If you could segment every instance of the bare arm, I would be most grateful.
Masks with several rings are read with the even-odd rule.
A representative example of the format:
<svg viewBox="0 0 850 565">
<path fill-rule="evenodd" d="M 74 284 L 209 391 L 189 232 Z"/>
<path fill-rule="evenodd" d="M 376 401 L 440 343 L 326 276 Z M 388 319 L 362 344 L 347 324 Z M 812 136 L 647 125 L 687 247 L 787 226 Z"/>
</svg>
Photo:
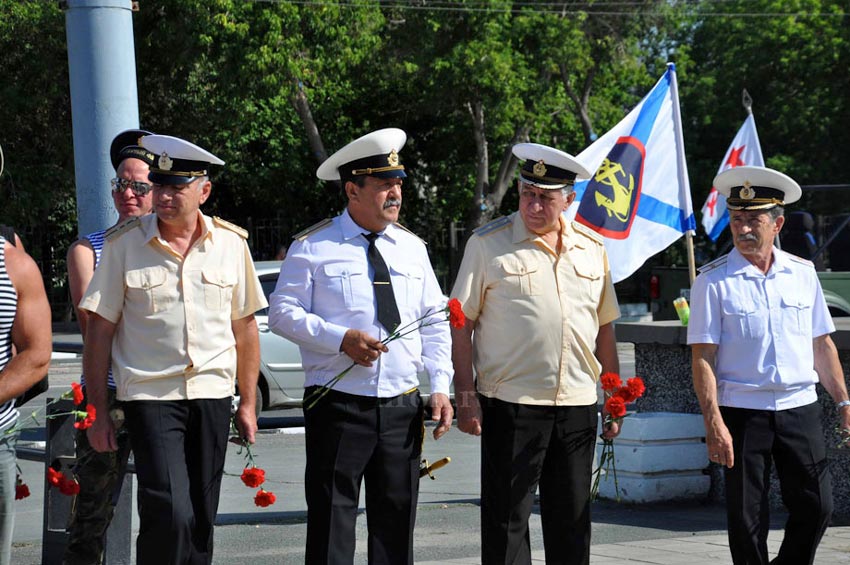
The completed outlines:
<svg viewBox="0 0 850 565">
<path fill-rule="evenodd" d="M 113 336 L 116 328 L 115 324 L 95 313 L 89 312 L 87 331 L 88 339 L 83 351 L 83 372 L 86 377 L 86 393 L 88 402 L 95 406 L 98 416 L 92 426 L 87 431 L 87 436 L 92 447 L 98 452 L 113 451 L 117 450 L 117 445 L 114 428 L 111 420 L 108 416 L 109 409 L 107 387 L 107 381 Z"/>
<path fill-rule="evenodd" d="M 711 461 L 732 468 L 734 464 L 734 453 L 731 435 L 721 415 L 717 398 L 716 357 L 718 346 L 714 344 L 692 344 L 692 368 L 695 391 L 698 397 L 705 424 L 707 447 Z"/>
<path fill-rule="evenodd" d="M 463 328 L 451 328 L 452 344 L 452 358 L 454 369 L 454 385 L 457 410 L 458 428 L 463 432 L 473 435 L 480 435 L 482 418 L 480 405 L 476 395 L 472 361 L 473 355 L 472 337 L 476 323 L 475 320 L 467 318 Z"/>
<path fill-rule="evenodd" d="M 619 361 L 616 344 L 616 337 L 613 323 L 609 323 L 604 325 L 600 326 L 596 340 L 596 350 L 595 354 L 602 366 L 602 373 L 609 372 L 620 374 Z M 618 436 L 621 430 L 618 422 L 613 422 L 605 426 L 602 434 L 605 439 L 612 439 Z"/>
<path fill-rule="evenodd" d="M 849 399 L 843 372 L 834 343 L 829 335 L 826 334 L 813 339 L 814 357 L 814 366 L 821 383 L 836 403 Z M 850 430 L 850 406 L 842 406 L 839 413 L 842 430 Z"/>
<path fill-rule="evenodd" d="M 69 281 L 69 286 L 72 304 L 75 310 L 84 342 L 89 313 L 84 310 L 80 310 L 78 306 L 92 278 L 95 266 L 95 252 L 88 240 L 81 239 L 72 244 L 67 253 L 67 265 Z"/>
<path fill-rule="evenodd" d="M 0 373 L 0 403 L 16 398 L 43 377 L 48 371 L 52 349 L 51 312 L 39 269 L 31 257 L 24 252 L 6 243 L 5 248 L 6 265 L 8 274 L 17 294 L 17 303 L 15 319 L 11 332 L 11 338 L 17 352 Z"/>
<path fill-rule="evenodd" d="M 255 410 L 257 385 L 260 367 L 260 353 L 258 329 L 254 314 L 230 322 L 236 342 L 237 362 L 236 374 L 240 399 L 240 404 L 235 416 L 236 424 L 242 439 L 252 444 L 255 442 L 255 434 L 257 430 L 257 423 Z"/>
</svg>

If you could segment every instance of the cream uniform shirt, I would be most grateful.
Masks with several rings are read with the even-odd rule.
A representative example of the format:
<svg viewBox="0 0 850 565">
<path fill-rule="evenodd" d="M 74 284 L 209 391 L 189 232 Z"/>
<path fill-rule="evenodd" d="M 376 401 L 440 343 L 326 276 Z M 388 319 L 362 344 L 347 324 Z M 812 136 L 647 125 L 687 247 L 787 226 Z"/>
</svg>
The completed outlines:
<svg viewBox="0 0 850 565">
<path fill-rule="evenodd" d="M 590 405 L 597 401 L 596 383 L 601 371 L 601 365 L 595 356 L 598 327 L 616 320 L 620 315 L 603 241 L 594 233 L 574 223 L 568 225 L 561 216 L 562 236 L 562 251 L 559 255 L 526 227 L 519 214 L 515 213 L 479 228 L 468 241 L 451 296 L 461 301 L 466 317 L 477 321 L 473 336 L 473 349 L 478 391 L 483 395 L 514 403 L 541 405 Z"/>
<path fill-rule="evenodd" d="M 156 216 L 151 214 L 124 224 L 107 237 L 101 260 L 79 308 L 93 312 L 117 325 L 112 344 L 111 357 L 119 400 L 172 400 L 228 397 L 234 393 L 237 356 L 231 321 L 246 317 L 267 306 L 245 238 L 244 230 L 221 220 L 200 214 L 203 233 L 184 257 L 174 251 L 160 235 Z"/>
</svg>

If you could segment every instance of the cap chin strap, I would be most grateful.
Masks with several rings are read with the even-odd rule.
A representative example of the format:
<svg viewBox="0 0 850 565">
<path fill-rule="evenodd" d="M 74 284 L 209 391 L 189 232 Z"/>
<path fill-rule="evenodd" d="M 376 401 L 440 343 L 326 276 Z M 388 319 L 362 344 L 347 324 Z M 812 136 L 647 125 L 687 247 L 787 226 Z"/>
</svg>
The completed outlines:
<svg viewBox="0 0 850 565">
<path fill-rule="evenodd" d="M 150 172 L 168 175 L 171 176 L 197 177 L 206 176 L 207 172 L 206 170 L 198 171 L 189 171 L 185 172 L 181 171 L 166 170 L 155 168 L 150 168 Z"/>
<path fill-rule="evenodd" d="M 574 186 L 575 181 L 569 181 L 565 182 L 561 181 L 556 184 L 545 184 L 541 183 L 539 179 L 530 179 L 524 176 L 520 175 L 520 179 L 523 183 L 543 189 L 548 190 L 552 190 L 565 188 L 570 186 Z"/>
<path fill-rule="evenodd" d="M 352 176 L 369 175 L 376 173 L 399 170 L 404 170 L 404 166 L 401 165 L 397 166 L 390 166 L 374 168 L 358 169 L 354 169 L 350 172 Z"/>
<path fill-rule="evenodd" d="M 727 199 L 727 208 L 734 211 L 747 210 L 758 210 L 770 208 L 776 206 L 783 206 L 785 205 L 784 201 L 772 198 L 770 199 L 757 199 L 747 200 L 747 205 L 740 205 L 730 204 Z"/>
</svg>

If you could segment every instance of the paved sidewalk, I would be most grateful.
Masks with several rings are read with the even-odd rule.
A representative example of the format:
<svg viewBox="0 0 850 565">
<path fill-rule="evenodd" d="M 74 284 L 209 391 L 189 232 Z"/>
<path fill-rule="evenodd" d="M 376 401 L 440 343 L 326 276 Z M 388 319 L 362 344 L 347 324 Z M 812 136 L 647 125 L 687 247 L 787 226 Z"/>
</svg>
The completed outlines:
<svg viewBox="0 0 850 565">
<path fill-rule="evenodd" d="M 731 565 L 732 561 L 729 552 L 726 534 L 714 534 L 662 539 L 644 540 L 630 542 L 595 545 L 591 548 L 591 565 L 620 565 L 624 563 L 670 565 Z M 815 561 L 815 565 L 826 565 L 850 563 L 850 527 L 829 528 L 820 546 Z M 420 565 L 476 565 L 481 563 L 479 558 L 432 561 L 416 561 Z M 769 545 L 771 552 L 771 557 L 775 557 L 782 538 L 782 530 L 772 530 L 769 536 Z M 545 563 L 544 553 L 536 550 L 533 554 L 533 563 Z"/>
<path fill-rule="evenodd" d="M 215 536 L 215 565 L 271 565 L 303 563 L 306 532 L 306 504 L 303 498 L 304 460 L 304 436 L 296 430 L 269 430 L 260 435 L 254 450 L 260 465 L 267 470 L 267 489 L 277 493 L 278 503 L 262 510 L 252 504 L 253 490 L 245 488 L 238 479 L 245 460 L 234 447 L 229 449 Z M 603 501 L 594 503 L 591 565 L 653 564 L 664 565 L 731 565 L 725 530 L 725 509 L 695 501 L 684 503 L 626 504 Z M 457 564 L 474 565 L 480 564 L 479 451 L 478 439 L 453 431 L 437 443 L 428 436 L 424 455 L 432 460 L 451 455 L 452 463 L 438 472 L 436 481 L 424 480 L 421 485 L 414 545 L 417 565 Z M 17 503 L 12 563 L 19 565 L 41 564 L 43 480 L 44 464 L 21 460 L 21 469 L 33 492 L 31 497 Z M 828 529 L 815 561 L 816 565 L 850 564 L 850 526 L 838 525 Z M 56 362 L 51 368 L 52 395 L 62 391 L 79 375 L 79 359 Z M 544 563 L 539 512 L 536 506 L 530 520 L 534 563 Z M 355 564 L 366 563 L 367 517 L 364 512 L 358 517 Z M 776 513 L 772 518 L 769 547 L 775 553 L 781 544 L 784 515 Z M 132 545 L 139 523 L 134 519 Z"/>
</svg>

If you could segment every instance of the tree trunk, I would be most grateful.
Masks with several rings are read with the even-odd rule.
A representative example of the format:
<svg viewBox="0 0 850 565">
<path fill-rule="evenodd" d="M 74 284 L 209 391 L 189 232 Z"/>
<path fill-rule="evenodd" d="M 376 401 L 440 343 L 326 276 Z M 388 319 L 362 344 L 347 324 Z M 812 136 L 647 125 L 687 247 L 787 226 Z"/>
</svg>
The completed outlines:
<svg viewBox="0 0 850 565">
<path fill-rule="evenodd" d="M 477 100 L 467 104 L 467 108 L 470 113 L 473 124 L 473 135 L 476 146 L 476 176 L 473 201 L 470 205 L 467 222 L 467 235 L 476 227 L 480 226 L 492 216 L 493 212 L 488 196 L 489 188 L 489 158 L 485 127 L 484 109 L 482 101 Z"/>
<path fill-rule="evenodd" d="M 496 178 L 491 185 L 489 178 L 489 151 L 485 128 L 485 118 L 483 104 L 479 101 L 474 101 L 466 104 L 473 123 L 473 135 L 476 145 L 476 177 L 473 200 L 468 211 L 464 240 L 468 238 L 474 229 L 484 224 L 495 216 L 510 185 L 518 163 L 512 152 L 513 145 L 523 141 L 527 141 L 530 128 L 526 125 L 518 126 L 513 138 L 504 151 Z"/>
<path fill-rule="evenodd" d="M 592 87 L 593 79 L 598 69 L 598 65 L 594 64 L 589 71 L 582 86 L 581 92 L 576 91 L 569 77 L 567 67 L 565 63 L 560 63 L 559 67 L 562 80 L 565 90 L 575 106 L 576 114 L 580 120 L 586 145 L 588 145 L 594 141 L 593 129 L 591 119 L 589 115 L 588 108 L 589 98 Z"/>
<path fill-rule="evenodd" d="M 311 149 L 319 165 L 325 161 L 328 157 L 317 125 L 312 115 L 309 102 L 300 81 L 297 81 L 295 94 L 293 98 L 293 105 L 304 126 Z"/>
<path fill-rule="evenodd" d="M 523 125 L 516 128 L 514 136 L 505 149 L 497 176 L 492 186 L 491 194 L 490 198 L 492 202 L 494 212 L 498 210 L 507 191 L 511 186 L 514 174 L 518 165 L 518 159 L 513 155 L 512 150 L 513 145 L 522 142 L 527 142 L 530 130 L 530 126 Z"/>
</svg>

